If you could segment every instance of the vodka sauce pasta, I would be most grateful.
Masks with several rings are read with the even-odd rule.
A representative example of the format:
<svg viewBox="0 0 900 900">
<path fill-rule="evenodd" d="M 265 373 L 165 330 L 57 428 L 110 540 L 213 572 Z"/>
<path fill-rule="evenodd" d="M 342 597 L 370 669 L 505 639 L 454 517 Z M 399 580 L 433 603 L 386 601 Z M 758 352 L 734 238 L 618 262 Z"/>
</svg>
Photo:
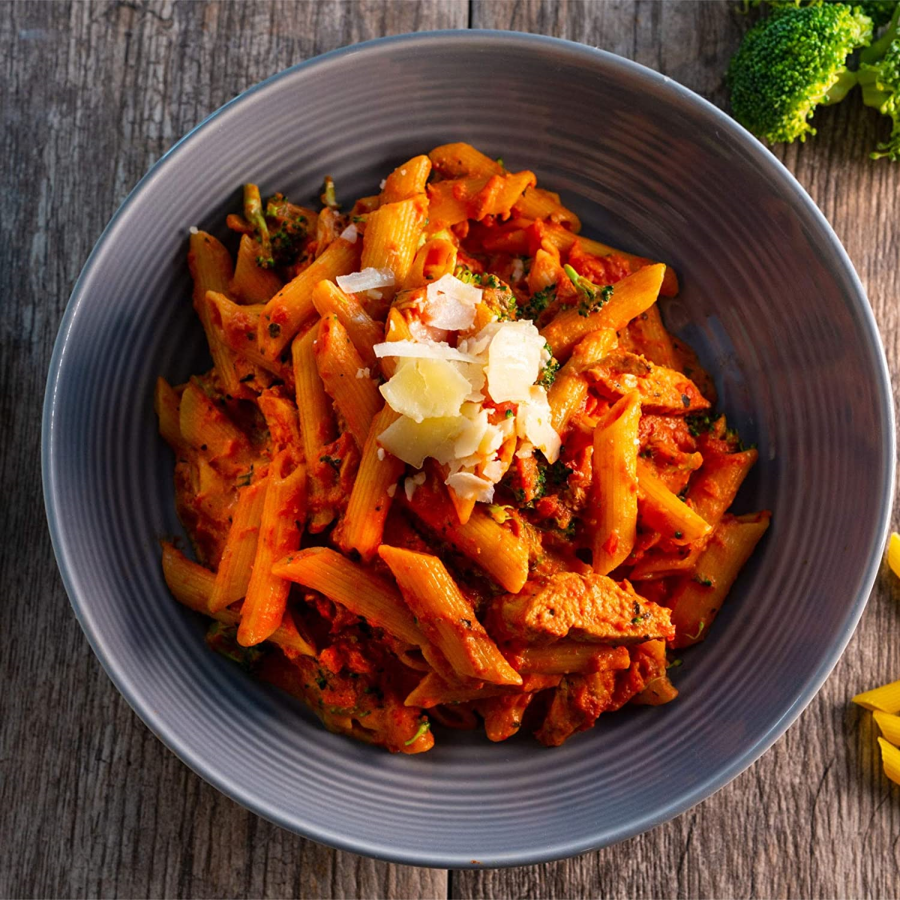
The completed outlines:
<svg viewBox="0 0 900 900">
<path fill-rule="evenodd" d="M 193 303 L 209 343 L 213 368 L 176 387 L 159 378 L 155 398 L 161 434 L 175 452 L 175 503 L 193 545 L 193 560 L 170 543 L 163 544 L 163 574 L 177 601 L 214 619 L 207 644 L 305 702 L 330 730 L 404 754 L 426 751 L 434 744 L 431 721 L 468 728 L 482 721 L 492 742 L 526 730 L 551 747 L 628 703 L 660 705 L 678 696 L 668 675 L 675 651 L 704 640 L 739 571 L 768 527 L 769 512 L 736 516 L 727 512 L 757 456 L 716 413 L 713 383 L 688 346 L 665 330 L 656 301 L 679 290 L 671 268 L 580 236 L 580 219 L 528 171 L 514 172 L 466 144 L 449 144 L 403 163 L 372 194 L 344 207 L 328 177 L 318 211 L 245 185 L 243 211 L 228 216 L 229 241 L 192 228 L 187 262 L 194 280 Z"/>
</svg>

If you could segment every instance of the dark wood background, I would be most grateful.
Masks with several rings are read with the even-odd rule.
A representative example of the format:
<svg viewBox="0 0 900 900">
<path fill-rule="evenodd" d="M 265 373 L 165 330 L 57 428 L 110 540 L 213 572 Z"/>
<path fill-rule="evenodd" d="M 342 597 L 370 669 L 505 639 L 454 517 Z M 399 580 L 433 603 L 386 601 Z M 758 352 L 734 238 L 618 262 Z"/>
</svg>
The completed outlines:
<svg viewBox="0 0 900 900">
<path fill-rule="evenodd" d="M 870 717 L 847 704 L 854 692 L 900 676 L 900 585 L 883 571 L 857 634 L 826 686 L 800 719 L 766 756 L 714 797 L 665 826 L 613 848 L 564 862 L 509 870 L 454 872 L 405 868 L 332 851 L 278 829 L 228 801 L 187 769 L 142 725 L 102 672 L 70 612 L 49 545 L 41 496 L 39 462 L 40 407 L 53 340 L 72 284 L 106 222 L 142 174 L 171 144 L 226 100 L 278 70 L 338 46 L 389 34 L 431 29 L 477 27 L 543 32 L 601 47 L 649 65 L 724 106 L 723 72 L 747 23 L 730 2 L 555 2 L 546 0 L 439 0 L 267 2 L 2 2 L 0 6 L 0 336 L 0 425 L 2 637 L 0 653 L 0 897 L 640 897 L 894 897 L 900 894 L 900 793 L 881 773 Z M 866 158 L 884 122 L 854 98 L 818 115 L 819 137 L 777 152 L 834 224 L 870 293 L 895 380 L 900 359 L 896 274 L 900 257 L 900 165 Z"/>
</svg>

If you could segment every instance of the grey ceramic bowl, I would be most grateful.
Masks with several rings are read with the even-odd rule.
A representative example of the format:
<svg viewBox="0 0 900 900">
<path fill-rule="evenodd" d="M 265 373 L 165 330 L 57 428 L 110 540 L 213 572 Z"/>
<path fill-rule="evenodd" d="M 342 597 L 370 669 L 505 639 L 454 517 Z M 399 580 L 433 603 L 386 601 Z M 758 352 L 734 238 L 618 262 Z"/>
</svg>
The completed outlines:
<svg viewBox="0 0 900 900">
<path fill-rule="evenodd" d="M 689 91 L 639 65 L 576 44 L 521 34 L 459 31 L 386 39 L 329 54 L 280 74 L 231 102 L 182 140 L 142 180 L 106 229 L 73 292 L 52 360 L 44 413 L 45 500 L 57 558 L 74 610 L 104 668 L 143 720 L 190 767 L 235 800 L 276 823 L 330 845 L 404 863 L 457 867 L 522 864 L 555 859 L 619 841 L 673 817 L 722 787 L 769 747 L 813 697 L 846 646 L 866 602 L 883 548 L 892 493 L 894 433 L 888 376 L 873 317 L 852 265 L 820 211 L 776 159 L 728 117 Z M 759 443 L 761 462 L 739 501 L 744 509 L 772 508 L 774 526 L 740 580 L 706 644 L 689 651 L 676 678 L 682 696 L 664 709 L 636 708 L 602 718 L 596 728 L 551 751 L 525 736 L 497 746 L 472 733 L 441 735 L 436 751 L 409 759 L 328 735 L 299 703 L 254 681 L 203 646 L 204 623 L 170 599 L 160 574 L 158 536 L 181 531 L 173 507 L 170 453 L 157 437 L 150 392 L 158 372 L 177 382 L 205 363 L 202 333 L 192 313 L 185 259 L 187 230 L 192 224 L 221 232 L 224 215 L 238 205 L 244 180 L 302 199 L 314 196 L 325 172 L 334 175 L 343 198 L 372 193 L 392 165 L 451 140 L 466 140 L 517 168 L 530 168 L 582 216 L 590 234 L 676 265 L 684 291 L 667 309 L 671 325 L 697 346 L 720 387 L 723 407 L 748 441 Z"/>
</svg>

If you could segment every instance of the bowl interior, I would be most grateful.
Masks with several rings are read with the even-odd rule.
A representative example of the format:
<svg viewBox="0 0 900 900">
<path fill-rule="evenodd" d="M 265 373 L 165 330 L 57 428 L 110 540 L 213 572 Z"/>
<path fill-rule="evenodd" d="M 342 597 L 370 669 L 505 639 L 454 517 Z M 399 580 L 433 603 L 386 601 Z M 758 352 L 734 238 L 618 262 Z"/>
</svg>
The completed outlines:
<svg viewBox="0 0 900 900">
<path fill-rule="evenodd" d="M 613 56 L 561 41 L 510 34 L 417 35 L 344 50 L 284 73 L 224 108 L 165 157 L 141 183 L 106 231 L 73 294 L 54 357 L 45 410 L 46 500 L 58 559 L 77 615 L 106 669 L 143 719 L 184 761 L 228 794 L 271 820 L 327 843 L 403 862 L 452 866 L 527 863 L 564 856 L 616 841 L 661 822 L 713 792 L 755 759 L 808 703 L 848 641 L 868 594 L 885 532 L 894 436 L 886 370 L 875 327 L 853 269 L 818 210 L 774 158 L 725 116 L 669 80 Z M 529 168 L 582 216 L 588 234 L 676 266 L 683 294 L 662 307 L 669 324 L 697 348 L 720 388 L 721 406 L 747 442 L 758 443 L 761 461 L 739 499 L 741 511 L 772 508 L 773 527 L 736 586 L 707 643 L 687 653 L 675 679 L 682 696 L 668 707 L 624 710 L 557 750 L 545 750 L 527 736 L 497 746 L 472 733 L 441 734 L 434 753 L 397 758 L 327 733 L 297 702 L 246 677 L 202 645 L 204 623 L 170 599 L 160 574 L 158 537 L 181 532 L 172 504 L 171 455 L 157 435 L 150 397 L 157 373 L 178 383 L 205 363 L 202 333 L 192 311 L 185 260 L 187 229 L 193 224 L 221 234 L 224 215 L 239 204 L 241 184 L 249 179 L 303 202 L 316 195 L 324 173 L 334 175 L 342 199 L 371 194 L 388 171 L 405 158 L 451 140 L 467 140 L 515 169 Z"/>
</svg>

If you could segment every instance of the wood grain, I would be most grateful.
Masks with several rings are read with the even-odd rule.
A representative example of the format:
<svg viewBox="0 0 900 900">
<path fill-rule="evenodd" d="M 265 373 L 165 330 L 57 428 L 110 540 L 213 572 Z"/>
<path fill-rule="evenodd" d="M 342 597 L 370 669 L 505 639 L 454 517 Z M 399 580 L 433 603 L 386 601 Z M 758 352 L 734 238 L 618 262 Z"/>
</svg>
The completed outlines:
<svg viewBox="0 0 900 900">
<path fill-rule="evenodd" d="M 896 896 L 900 851 L 900 793 L 881 776 L 870 717 L 846 703 L 854 692 L 900 675 L 900 588 L 883 572 L 852 645 L 817 699 L 772 751 L 720 793 L 673 822 L 614 848 L 565 862 L 508 870 L 448 873 L 393 866 L 322 848 L 270 825 L 228 801 L 187 769 L 142 725 L 102 672 L 72 616 L 53 561 L 43 516 L 39 471 L 40 401 L 58 322 L 78 272 L 109 217 L 142 173 L 181 135 L 236 93 L 294 62 L 341 45 L 390 33 L 470 25 L 554 34 L 609 49 L 657 69 L 724 106 L 723 71 L 747 24 L 730 3 L 488 0 L 251 2 L 0 2 L 0 178 L 5 203 L 0 220 L 0 293 L 6 304 L 0 322 L 0 484 L 5 502 L 0 539 L 0 582 L 5 586 L 3 650 L 0 654 L 0 896 L 331 897 L 765 897 Z M 859 270 L 880 324 L 894 379 L 900 375 L 900 317 L 894 285 L 900 239 L 894 204 L 900 188 L 900 167 L 866 159 L 881 123 L 854 98 L 819 115 L 820 133 L 812 142 L 776 150 L 828 216 Z"/>
<path fill-rule="evenodd" d="M 0 897 L 444 897 L 448 873 L 394 866 L 326 849 L 272 826 L 225 799 L 185 767 L 138 720 L 99 667 L 71 613 L 52 557 L 43 514 L 39 469 L 40 403 L 55 333 L 74 280 L 106 222 L 142 174 L 174 141 L 231 97 L 282 68 L 335 47 L 386 34 L 466 25 L 467 6 L 459 0 L 435 0 L 419 3 L 0 3 L 0 175 L 5 209 L 0 218 L 0 284 L 6 301 L 2 329 L 0 481 L 5 494 L 0 569 L 5 598 L 0 703 Z"/>
</svg>

